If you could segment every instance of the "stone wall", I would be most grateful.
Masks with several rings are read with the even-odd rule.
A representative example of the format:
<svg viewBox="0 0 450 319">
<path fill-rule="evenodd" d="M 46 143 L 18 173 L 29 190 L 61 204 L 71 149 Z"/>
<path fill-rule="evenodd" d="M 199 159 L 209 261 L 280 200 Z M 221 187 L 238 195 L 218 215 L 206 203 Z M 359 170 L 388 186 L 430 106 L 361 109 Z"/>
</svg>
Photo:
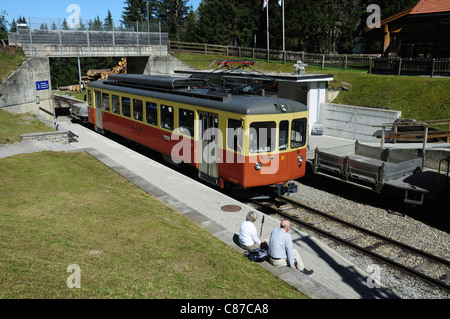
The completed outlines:
<svg viewBox="0 0 450 319">
<path fill-rule="evenodd" d="M 45 141 L 43 140 L 54 142 L 60 142 L 69 143 L 69 132 L 67 131 L 58 131 L 54 132 L 48 132 L 36 133 L 22 134 L 21 137 L 22 141 L 32 140 Z"/>
<path fill-rule="evenodd" d="M 328 103 L 322 103 L 321 105 L 319 118 L 323 128 L 323 134 L 347 139 L 358 140 L 362 142 L 379 142 L 380 140 L 377 135 L 381 136 L 381 128 L 373 127 L 375 125 L 381 125 L 385 123 L 392 123 L 401 116 L 401 111 L 347 105 Z"/>
<path fill-rule="evenodd" d="M 13 113 L 24 113 L 26 112 L 37 113 L 41 107 L 48 112 L 53 113 L 53 104 L 51 88 L 50 67 L 49 58 L 29 58 L 19 67 L 6 77 L 0 86 L 0 108 L 7 110 Z M 48 83 L 44 85 L 40 83 Z"/>
</svg>

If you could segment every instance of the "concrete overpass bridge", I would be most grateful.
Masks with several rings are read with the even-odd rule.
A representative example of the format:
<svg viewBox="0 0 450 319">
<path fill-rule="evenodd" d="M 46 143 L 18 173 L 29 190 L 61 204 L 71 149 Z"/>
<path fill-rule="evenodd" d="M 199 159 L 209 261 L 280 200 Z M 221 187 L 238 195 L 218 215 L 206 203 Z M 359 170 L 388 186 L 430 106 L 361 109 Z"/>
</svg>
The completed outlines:
<svg viewBox="0 0 450 319">
<path fill-rule="evenodd" d="M 0 108 L 19 113 L 28 112 L 36 113 L 43 112 L 49 115 L 54 113 L 54 106 L 50 70 L 50 58 L 117 57 L 127 57 L 128 72 L 140 74 L 171 74 L 176 66 L 175 59 L 168 54 L 168 34 L 159 32 L 96 31 L 88 30 L 81 31 L 77 30 L 51 30 L 19 29 L 18 31 L 8 34 L 9 44 L 22 47 L 27 59 L 24 63 L 7 77 L 0 86 Z"/>
<path fill-rule="evenodd" d="M 8 33 L 9 44 L 23 47 L 25 55 L 29 58 L 74 57 L 140 57 L 160 55 L 167 55 L 168 42 L 168 33 L 154 32 L 100 31 L 80 30 L 36 30 L 20 29 L 16 32 Z"/>
</svg>

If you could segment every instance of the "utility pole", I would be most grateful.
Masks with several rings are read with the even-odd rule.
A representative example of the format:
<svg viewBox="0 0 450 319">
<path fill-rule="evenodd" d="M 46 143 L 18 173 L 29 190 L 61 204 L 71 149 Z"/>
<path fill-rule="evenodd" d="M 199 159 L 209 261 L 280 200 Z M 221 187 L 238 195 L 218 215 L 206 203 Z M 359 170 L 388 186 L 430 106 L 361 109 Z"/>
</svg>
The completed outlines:
<svg viewBox="0 0 450 319">
<path fill-rule="evenodd" d="M 285 51 L 286 50 L 285 45 L 285 6 L 284 2 L 286 1 L 282 0 L 282 6 L 283 22 L 283 51 Z"/>
<path fill-rule="evenodd" d="M 263 5 L 263 9 L 266 8 L 266 12 L 267 28 L 267 61 L 269 64 L 270 56 L 270 52 L 269 35 L 269 11 L 268 13 L 269 8 L 268 4 L 268 0 L 264 0 Z"/>
</svg>

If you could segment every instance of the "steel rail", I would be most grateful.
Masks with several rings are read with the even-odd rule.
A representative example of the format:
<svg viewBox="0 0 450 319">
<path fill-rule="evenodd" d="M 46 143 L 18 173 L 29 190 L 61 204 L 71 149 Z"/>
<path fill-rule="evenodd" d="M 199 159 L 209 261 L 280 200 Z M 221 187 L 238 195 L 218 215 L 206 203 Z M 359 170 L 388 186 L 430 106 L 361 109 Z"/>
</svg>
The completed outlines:
<svg viewBox="0 0 450 319">
<path fill-rule="evenodd" d="M 384 263 L 399 269 L 436 286 L 450 293 L 450 285 L 440 280 L 427 275 L 397 262 L 388 257 L 385 257 L 374 252 L 369 249 L 357 245 L 349 241 L 317 227 L 309 223 L 296 218 L 271 207 L 269 207 L 255 200 L 252 201 L 252 202 L 263 207 L 269 208 L 278 214 L 319 234 L 358 251 Z M 423 257 L 448 266 L 450 265 L 450 261 L 433 255 L 384 236 L 358 226 L 305 205 L 282 197 L 277 197 L 281 200 L 310 212 L 343 224 L 360 232 L 376 238 L 384 242 L 395 245 L 405 250 L 408 250 Z"/>
</svg>

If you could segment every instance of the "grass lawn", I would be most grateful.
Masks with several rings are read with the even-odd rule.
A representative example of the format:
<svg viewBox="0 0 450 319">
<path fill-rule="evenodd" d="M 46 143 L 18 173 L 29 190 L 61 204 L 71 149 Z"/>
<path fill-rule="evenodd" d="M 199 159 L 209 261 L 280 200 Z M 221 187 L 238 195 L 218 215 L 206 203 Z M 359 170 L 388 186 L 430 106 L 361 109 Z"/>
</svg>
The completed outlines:
<svg viewBox="0 0 450 319">
<path fill-rule="evenodd" d="M 322 70 L 318 67 L 307 67 L 307 73 L 333 74 L 335 80 L 329 84 L 329 88 L 341 88 L 343 82 L 351 83 L 351 91 L 342 91 L 333 103 L 385 108 L 402 111 L 402 118 L 425 120 L 450 119 L 450 78 L 414 76 L 401 76 L 370 74 L 361 71 L 336 69 L 328 69 Z M 215 60 L 236 59 L 238 57 L 229 57 L 217 55 L 212 55 L 181 53 L 173 56 L 198 69 L 207 69 L 210 63 Z M 264 71 L 279 71 L 283 73 L 291 73 L 295 71 L 294 63 L 283 63 L 276 61 L 269 63 L 262 60 L 258 60 L 263 67 Z"/>
<path fill-rule="evenodd" d="M 21 48 L 9 47 L 0 47 L 0 84 L 7 75 L 11 72 L 18 66 L 25 61 L 26 58 Z"/>
<path fill-rule="evenodd" d="M 130 183 L 85 153 L 66 153 L 43 152 L 34 154 L 20 155 L 0 160 L 0 257 L 0 298 L 157 298 L 308 298 L 298 291 L 263 269 L 197 226 Z M 68 265 L 77 264 L 81 270 L 81 288 L 68 289 L 66 281 L 71 274 L 67 272 Z"/>
<path fill-rule="evenodd" d="M 11 143 L 17 142 L 21 141 L 20 134 L 32 133 L 53 131 L 55 130 L 46 125 L 30 114 L 12 114 L 4 110 L 0 110 L 0 144 Z"/>
</svg>

